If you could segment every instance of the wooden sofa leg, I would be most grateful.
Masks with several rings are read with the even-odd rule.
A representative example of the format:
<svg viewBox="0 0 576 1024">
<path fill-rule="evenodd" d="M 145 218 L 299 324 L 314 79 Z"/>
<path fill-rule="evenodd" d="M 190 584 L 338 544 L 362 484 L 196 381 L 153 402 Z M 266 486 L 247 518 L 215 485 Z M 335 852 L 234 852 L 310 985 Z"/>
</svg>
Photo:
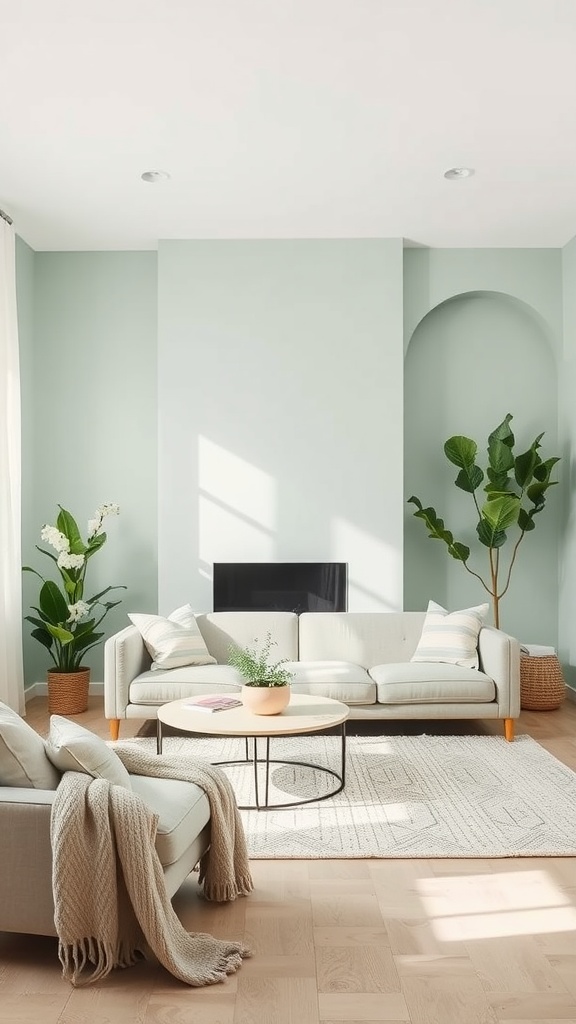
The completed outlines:
<svg viewBox="0 0 576 1024">
<path fill-rule="evenodd" d="M 109 719 L 109 728 L 111 740 L 116 741 L 119 737 L 120 723 L 120 719 Z"/>
<path fill-rule="evenodd" d="M 508 718 L 504 720 L 505 739 L 510 742 L 514 740 L 514 719 Z"/>
</svg>

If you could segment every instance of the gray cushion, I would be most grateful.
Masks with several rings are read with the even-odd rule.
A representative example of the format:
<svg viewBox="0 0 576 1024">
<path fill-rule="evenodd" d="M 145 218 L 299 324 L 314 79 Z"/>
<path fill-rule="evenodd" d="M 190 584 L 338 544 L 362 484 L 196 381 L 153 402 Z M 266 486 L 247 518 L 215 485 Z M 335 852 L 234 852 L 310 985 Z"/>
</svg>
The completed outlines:
<svg viewBox="0 0 576 1024">
<path fill-rule="evenodd" d="M 208 799 L 204 791 L 193 783 L 187 781 L 131 775 L 132 789 L 159 818 L 156 842 L 156 848 L 160 861 L 164 867 L 175 862 L 187 850 L 210 819 L 210 808 Z"/>
<path fill-rule="evenodd" d="M 449 703 L 492 702 L 496 696 L 494 683 L 492 679 L 480 671 L 446 663 L 409 663 L 386 663 L 369 669 L 369 674 L 376 683 L 378 703 L 408 704 L 425 702 L 434 703 Z"/>
<path fill-rule="evenodd" d="M 61 775 L 48 758 L 42 737 L 34 730 L 12 709 L 4 703 L 0 703 L 0 785 L 14 787 L 56 790 Z"/>
</svg>

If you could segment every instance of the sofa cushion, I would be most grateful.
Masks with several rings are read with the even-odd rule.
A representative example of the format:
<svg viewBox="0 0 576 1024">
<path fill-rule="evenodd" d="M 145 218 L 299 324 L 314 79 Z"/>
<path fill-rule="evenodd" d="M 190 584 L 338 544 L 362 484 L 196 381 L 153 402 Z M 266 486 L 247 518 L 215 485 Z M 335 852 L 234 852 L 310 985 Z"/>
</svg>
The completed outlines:
<svg viewBox="0 0 576 1024">
<path fill-rule="evenodd" d="M 145 645 L 152 658 L 152 670 L 175 668 L 181 666 L 214 664 L 216 659 L 211 656 L 199 628 L 192 608 L 189 604 L 177 609 L 167 617 L 149 614 L 129 613 L 128 617 L 141 634 Z"/>
<path fill-rule="evenodd" d="M 496 696 L 494 681 L 490 677 L 479 671 L 447 663 L 408 663 L 388 663 L 376 666 L 369 670 L 369 674 L 376 684 L 377 700 L 379 704 L 447 703 L 484 703 L 494 701 Z"/>
<path fill-rule="evenodd" d="M 326 697 L 338 700 L 351 705 L 374 704 L 376 700 L 376 687 L 366 670 L 357 664 L 341 661 L 325 660 L 321 661 L 302 661 L 286 662 L 284 667 L 293 674 L 291 688 L 293 692 Z"/>
<path fill-rule="evenodd" d="M 228 665 L 207 665 L 205 666 L 189 666 L 168 670 L 144 671 L 131 682 L 129 690 L 130 704 L 155 705 L 186 697 L 209 693 L 225 693 L 238 692 L 244 681 L 238 670 Z"/>
<path fill-rule="evenodd" d="M 412 662 L 436 662 L 449 663 L 476 670 L 479 666 L 478 651 L 478 637 L 488 611 L 489 605 L 485 604 L 450 613 L 440 605 L 430 600 L 418 646 L 412 657 Z"/>
<path fill-rule="evenodd" d="M 193 783 L 180 780 L 131 775 L 132 789 L 159 818 L 155 845 L 161 864 L 165 867 L 175 862 L 190 846 L 210 819 L 210 808 L 208 799 L 204 791 Z"/>
<path fill-rule="evenodd" d="M 6 704 L 0 702 L 0 786 L 56 790 L 61 776 L 47 756 L 44 741 L 40 735 L 26 723 L 23 718 Z"/>
<path fill-rule="evenodd" d="M 63 772 L 68 770 L 85 773 L 97 778 L 103 778 L 114 784 L 131 788 L 130 776 L 115 752 L 98 736 L 78 724 L 58 715 L 52 715 L 50 719 L 50 728 L 46 743 L 46 752 L 51 762 Z"/>
</svg>

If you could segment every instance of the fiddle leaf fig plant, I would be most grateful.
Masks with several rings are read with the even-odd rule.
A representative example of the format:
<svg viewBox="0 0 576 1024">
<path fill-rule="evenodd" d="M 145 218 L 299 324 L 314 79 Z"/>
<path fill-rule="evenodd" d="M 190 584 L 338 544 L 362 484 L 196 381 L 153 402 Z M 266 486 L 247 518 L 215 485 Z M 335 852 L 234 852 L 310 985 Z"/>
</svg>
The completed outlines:
<svg viewBox="0 0 576 1024">
<path fill-rule="evenodd" d="M 444 443 L 444 453 L 449 461 L 459 469 L 454 484 L 472 497 L 478 540 L 487 549 L 489 574 L 486 578 L 469 567 L 470 548 L 456 539 L 432 506 L 425 507 L 417 496 L 411 496 L 407 501 L 416 506 L 415 517 L 423 521 L 430 537 L 445 542 L 449 555 L 462 563 L 467 572 L 476 577 L 491 597 L 494 625 L 500 626 L 499 602 L 508 590 L 519 547 L 526 534 L 535 530 L 535 517 L 545 508 L 547 490 L 558 482 L 550 478 L 555 465 L 560 461 L 559 457 L 541 458 L 539 451 L 543 434 L 539 434 L 525 452 L 515 455 L 515 438 L 510 426 L 513 416 L 509 413 L 488 437 L 488 463 L 484 471 L 477 463 L 478 446 L 474 440 L 464 436 L 453 436 Z M 510 538 L 508 531 L 514 529 L 513 545 L 507 565 L 502 564 L 501 550 Z M 484 501 L 477 493 L 481 487 L 485 495 Z"/>
</svg>

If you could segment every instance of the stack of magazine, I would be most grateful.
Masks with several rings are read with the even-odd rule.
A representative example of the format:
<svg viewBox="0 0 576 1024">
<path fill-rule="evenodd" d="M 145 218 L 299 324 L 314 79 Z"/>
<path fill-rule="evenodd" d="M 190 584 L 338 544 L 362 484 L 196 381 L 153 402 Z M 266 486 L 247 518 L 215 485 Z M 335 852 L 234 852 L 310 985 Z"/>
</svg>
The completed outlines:
<svg viewBox="0 0 576 1024">
<path fill-rule="evenodd" d="M 196 700 L 192 699 L 186 702 L 184 706 L 192 710 L 210 713 L 226 710 L 237 707 L 242 706 L 242 701 L 236 698 L 225 695 L 212 695 L 197 698 Z"/>
</svg>

